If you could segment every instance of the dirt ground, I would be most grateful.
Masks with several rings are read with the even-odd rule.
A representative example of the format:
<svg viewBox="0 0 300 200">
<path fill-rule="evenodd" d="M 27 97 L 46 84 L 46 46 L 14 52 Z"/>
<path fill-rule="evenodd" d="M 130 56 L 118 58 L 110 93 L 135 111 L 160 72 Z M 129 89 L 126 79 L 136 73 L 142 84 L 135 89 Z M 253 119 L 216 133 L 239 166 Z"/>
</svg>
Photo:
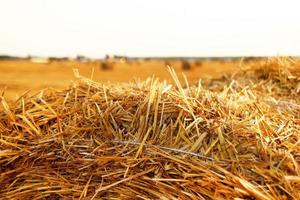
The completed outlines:
<svg viewBox="0 0 300 200">
<path fill-rule="evenodd" d="M 132 81 L 135 79 L 145 79 L 148 77 L 153 76 L 157 77 L 161 80 L 166 80 L 170 81 L 171 77 L 168 72 L 166 62 L 157 60 L 142 61 L 118 62 L 115 63 L 112 70 L 101 70 L 99 62 L 87 62 L 83 63 L 72 61 L 64 61 L 48 63 L 33 63 L 27 60 L 20 61 L 0 61 L 0 92 L 5 91 L 4 97 L 8 100 L 12 100 L 16 99 L 26 91 L 30 91 L 31 94 L 44 88 L 51 87 L 59 89 L 63 89 L 68 87 L 74 79 L 73 69 L 75 68 L 79 69 L 80 74 L 87 77 L 91 77 L 93 70 L 93 80 L 105 83 L 105 82 L 118 83 Z M 238 66 L 238 62 L 205 61 L 201 61 L 201 65 L 194 65 L 193 63 L 191 70 L 181 70 L 181 62 L 177 61 L 172 61 L 167 63 L 174 68 L 179 76 L 184 72 L 190 82 L 195 82 L 201 78 L 216 77 L 220 76 L 225 73 L 235 70 Z"/>
</svg>

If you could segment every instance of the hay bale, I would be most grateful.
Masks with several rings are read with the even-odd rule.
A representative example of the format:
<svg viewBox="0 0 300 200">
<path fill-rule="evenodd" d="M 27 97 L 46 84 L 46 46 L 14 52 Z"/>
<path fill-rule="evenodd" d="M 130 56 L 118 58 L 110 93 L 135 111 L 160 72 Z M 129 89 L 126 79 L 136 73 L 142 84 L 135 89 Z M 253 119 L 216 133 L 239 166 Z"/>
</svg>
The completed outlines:
<svg viewBox="0 0 300 200">
<path fill-rule="evenodd" d="M 203 64 L 201 60 L 195 60 L 194 63 L 195 66 L 198 67 L 202 67 Z"/>
<path fill-rule="evenodd" d="M 114 66 L 114 63 L 107 61 L 101 61 L 100 64 L 100 69 L 103 70 L 112 70 Z"/>
<path fill-rule="evenodd" d="M 181 69 L 184 70 L 191 70 L 192 68 L 192 67 L 189 61 L 185 60 L 182 60 L 181 63 Z"/>
<path fill-rule="evenodd" d="M 172 65 L 171 61 L 167 60 L 164 62 L 164 66 L 172 66 Z"/>
</svg>

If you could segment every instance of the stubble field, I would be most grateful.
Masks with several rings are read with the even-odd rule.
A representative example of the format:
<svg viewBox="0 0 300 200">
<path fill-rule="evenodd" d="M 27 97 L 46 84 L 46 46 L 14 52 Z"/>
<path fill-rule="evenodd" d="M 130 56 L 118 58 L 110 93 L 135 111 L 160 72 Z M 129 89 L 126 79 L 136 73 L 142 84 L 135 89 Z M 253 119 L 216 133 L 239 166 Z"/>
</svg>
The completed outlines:
<svg viewBox="0 0 300 200">
<path fill-rule="evenodd" d="M 32 94 L 42 89 L 49 87 L 60 89 L 64 89 L 68 87 L 74 79 L 73 69 L 77 68 L 82 76 L 89 77 L 93 76 L 93 80 L 104 83 L 110 82 L 113 83 L 119 83 L 133 81 L 139 79 L 143 80 L 149 77 L 154 76 L 162 80 L 171 80 L 171 76 L 168 72 L 165 62 L 157 60 L 143 61 L 132 61 L 129 63 L 115 62 L 112 70 L 101 70 L 99 62 L 82 62 L 70 61 L 46 63 L 33 63 L 27 60 L 22 61 L 0 61 L 0 90 L 5 89 L 5 97 L 9 100 L 13 100 L 19 98 L 23 93 L 28 91 Z M 201 66 L 192 65 L 192 70 L 182 70 L 180 61 L 168 62 L 180 75 L 183 71 L 191 82 L 195 82 L 200 78 L 216 77 L 220 76 L 225 72 L 231 71 L 237 68 L 239 62 L 202 61 Z"/>
</svg>

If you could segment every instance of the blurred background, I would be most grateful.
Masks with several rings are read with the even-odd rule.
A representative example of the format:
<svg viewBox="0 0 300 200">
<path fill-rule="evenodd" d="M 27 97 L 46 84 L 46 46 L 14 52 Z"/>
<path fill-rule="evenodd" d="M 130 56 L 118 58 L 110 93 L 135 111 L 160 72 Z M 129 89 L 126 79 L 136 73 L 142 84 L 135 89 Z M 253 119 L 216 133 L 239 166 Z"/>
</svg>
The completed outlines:
<svg viewBox="0 0 300 200">
<path fill-rule="evenodd" d="M 74 78 L 72 69 L 77 67 L 82 75 L 91 77 L 93 71 L 93 79 L 102 82 L 126 82 L 145 78 L 154 75 L 162 80 L 170 78 L 166 67 L 170 66 L 175 68 L 178 73 L 184 72 L 192 83 L 200 78 L 216 77 L 236 69 L 239 65 L 269 56 L 291 56 L 296 57 L 300 55 L 300 26 L 298 22 L 300 18 L 299 4 L 296 0 L 260 1 L 256 0 L 246 1 L 231 0 L 225 1 L 173 0 L 157 1 L 134 0 L 124 1 L 119 0 L 101 1 L 91 0 L 87 1 L 79 0 L 29 0 L 25 1 L 9 0 L 0 0 L 0 90 L 5 92 L 5 97 L 9 99 L 15 99 L 27 91 L 35 92 L 46 87 L 52 87 L 60 89 L 66 88 Z"/>
</svg>

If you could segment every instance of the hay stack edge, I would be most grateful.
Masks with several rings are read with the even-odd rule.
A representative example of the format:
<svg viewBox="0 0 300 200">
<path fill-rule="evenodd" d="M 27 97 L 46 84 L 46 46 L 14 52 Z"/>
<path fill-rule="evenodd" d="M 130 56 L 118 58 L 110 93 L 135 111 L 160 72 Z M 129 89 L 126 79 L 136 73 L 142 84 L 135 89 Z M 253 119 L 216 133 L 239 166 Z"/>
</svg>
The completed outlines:
<svg viewBox="0 0 300 200">
<path fill-rule="evenodd" d="M 287 58 L 276 58 L 258 62 L 252 65 L 243 67 L 236 72 L 217 79 L 203 80 L 196 84 L 180 81 L 173 70 L 169 69 L 174 82 L 162 82 L 153 78 L 141 82 L 113 85 L 96 83 L 77 74 L 78 80 L 66 91 L 45 90 L 33 96 L 23 96 L 15 102 L 6 102 L 2 96 L 0 112 L 0 199 L 7 199 L 230 199 L 300 199 L 300 61 Z"/>
</svg>

